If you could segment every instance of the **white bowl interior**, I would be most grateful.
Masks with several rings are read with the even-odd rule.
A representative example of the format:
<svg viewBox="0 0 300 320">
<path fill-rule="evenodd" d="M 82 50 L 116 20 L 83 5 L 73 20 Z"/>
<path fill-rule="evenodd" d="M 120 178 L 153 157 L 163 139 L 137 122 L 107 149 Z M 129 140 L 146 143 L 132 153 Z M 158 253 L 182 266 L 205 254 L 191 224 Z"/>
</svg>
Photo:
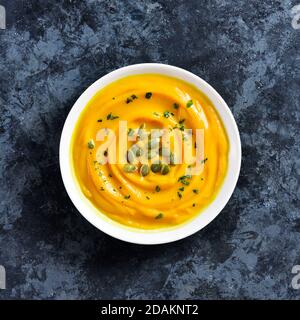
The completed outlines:
<svg viewBox="0 0 300 320">
<path fill-rule="evenodd" d="M 60 144 L 60 165 L 62 177 L 67 193 L 78 210 L 89 222 L 102 231 L 118 239 L 133 243 L 142 244 L 160 244 L 175 241 L 191 235 L 200 230 L 212 221 L 222 210 L 230 198 L 233 192 L 237 182 L 240 170 L 241 158 L 241 144 L 238 129 L 232 113 L 223 99 L 209 84 L 197 76 L 183 69 L 169 65 L 150 63 L 127 66 L 112 72 L 101 78 L 94 83 L 81 95 L 72 108 L 66 120 L 62 133 Z M 200 212 L 198 216 L 186 223 L 175 228 L 163 230 L 146 231 L 129 228 L 111 220 L 105 215 L 100 212 L 87 200 L 81 191 L 78 183 L 72 171 L 70 157 L 71 138 L 79 116 L 82 111 L 93 96 L 101 89 L 111 83 L 119 79 L 130 75 L 147 73 L 156 73 L 181 79 L 195 86 L 209 97 L 222 120 L 228 136 L 230 149 L 229 148 L 228 171 L 220 191 L 214 201 L 206 208 Z"/>
</svg>

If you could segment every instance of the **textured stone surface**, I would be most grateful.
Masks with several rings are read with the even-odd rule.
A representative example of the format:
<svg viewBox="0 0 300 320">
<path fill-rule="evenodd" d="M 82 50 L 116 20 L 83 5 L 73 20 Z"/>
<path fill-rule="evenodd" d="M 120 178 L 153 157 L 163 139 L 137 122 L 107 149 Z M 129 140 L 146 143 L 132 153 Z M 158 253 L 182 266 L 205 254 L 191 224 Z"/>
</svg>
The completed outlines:
<svg viewBox="0 0 300 320">
<path fill-rule="evenodd" d="M 197 298 L 201 299 L 224 298 L 300 298 L 300 292 L 291 288 L 292 266 L 300 263 L 300 62 L 300 31 L 292 28 L 291 8 L 300 1 L 266 1 L 214 0 L 210 1 L 162 0 L 113 1 L 87 0 L 62 1 L 38 0 L 1 0 L 7 11 L 7 29 L 0 31 L 0 262 L 7 269 L 7 290 L 0 290 L 0 298 L 71 299 L 98 298 L 160 298 Z M 215 87 L 228 103 L 239 125 L 243 148 L 243 157 L 241 175 L 235 193 L 220 216 L 202 231 L 182 241 L 167 245 L 147 247 L 128 244 L 109 237 L 94 228 L 78 213 L 67 196 L 61 180 L 58 161 L 58 146 L 62 126 L 69 110 L 82 91 L 98 78 L 115 68 L 141 62 L 162 62 L 182 67 L 202 77 Z"/>
</svg>

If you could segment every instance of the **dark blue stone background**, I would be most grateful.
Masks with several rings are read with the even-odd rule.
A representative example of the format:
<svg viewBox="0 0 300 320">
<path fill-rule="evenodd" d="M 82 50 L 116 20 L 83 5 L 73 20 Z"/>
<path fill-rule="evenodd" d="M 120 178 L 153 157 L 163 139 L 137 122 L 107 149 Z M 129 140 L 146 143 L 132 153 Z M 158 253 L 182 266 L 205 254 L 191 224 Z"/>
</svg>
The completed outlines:
<svg viewBox="0 0 300 320">
<path fill-rule="evenodd" d="M 7 30 L 0 30 L 0 262 L 5 267 L 7 274 L 7 290 L 0 290 L 0 298 L 52 299 L 119 298 L 133 299 L 146 298 L 168 299 L 187 298 L 209 299 L 216 298 L 300 298 L 300 292 L 291 288 L 292 266 L 300 263 L 300 65 L 300 31 L 292 28 L 291 8 L 300 1 L 268 1 L 214 0 L 210 1 L 164 0 L 109 1 L 91 0 L 57 1 L 43 0 L 0 0 L 7 10 Z M 160 62 L 182 67 L 202 77 L 215 87 L 228 103 L 239 126 L 243 149 L 241 175 L 235 192 L 222 214 L 203 230 L 184 240 L 172 244 L 148 247 L 129 244 L 114 239 L 95 229 L 78 213 L 67 196 L 61 180 L 58 159 L 58 145 L 63 124 L 70 109 L 82 91 L 98 78 L 119 67 L 140 62 Z"/>
</svg>

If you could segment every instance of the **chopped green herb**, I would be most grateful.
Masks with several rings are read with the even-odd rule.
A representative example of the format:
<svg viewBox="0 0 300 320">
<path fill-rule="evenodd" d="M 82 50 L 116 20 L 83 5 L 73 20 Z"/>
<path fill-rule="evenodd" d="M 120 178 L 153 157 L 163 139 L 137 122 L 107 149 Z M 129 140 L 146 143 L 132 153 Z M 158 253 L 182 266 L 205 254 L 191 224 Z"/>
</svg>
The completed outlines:
<svg viewBox="0 0 300 320">
<path fill-rule="evenodd" d="M 108 155 L 108 150 L 106 149 L 103 154 L 106 158 Z"/>
<path fill-rule="evenodd" d="M 155 218 L 155 219 L 159 219 L 163 218 L 163 213 L 159 213 Z"/>
<path fill-rule="evenodd" d="M 110 172 L 109 177 L 113 178 L 111 177 L 113 177 L 111 173 Z"/>
<path fill-rule="evenodd" d="M 94 149 L 95 145 L 94 141 L 92 140 L 94 139 L 92 139 L 88 141 L 88 145 L 87 143 L 89 149 Z"/>
<path fill-rule="evenodd" d="M 157 112 L 153 112 L 153 116 L 154 115 L 158 117 L 161 115 Z"/>
<path fill-rule="evenodd" d="M 200 162 L 203 164 L 207 161 L 208 161 L 208 158 L 206 158 Z"/>
<path fill-rule="evenodd" d="M 179 122 L 179 124 L 183 124 L 185 120 L 186 119 L 181 119 Z"/>
<path fill-rule="evenodd" d="M 161 190 L 159 186 L 157 185 L 155 188 L 156 193 L 157 192 L 161 192 L 159 191 Z"/>
<path fill-rule="evenodd" d="M 175 103 L 173 105 L 174 109 L 178 109 L 179 108 L 179 104 Z"/>
<path fill-rule="evenodd" d="M 131 128 L 129 128 L 128 132 L 128 136 L 133 136 L 135 131 Z"/>
<path fill-rule="evenodd" d="M 199 190 L 197 189 L 193 189 L 193 192 L 196 194 L 200 193 L 199 192 Z"/>
<path fill-rule="evenodd" d="M 105 190 L 102 186 L 100 189 L 101 191 L 105 191 Z"/>
<path fill-rule="evenodd" d="M 113 116 L 111 112 L 110 114 L 107 115 L 107 120 L 114 120 L 120 117 L 118 116 Z"/>
<path fill-rule="evenodd" d="M 173 127 L 173 129 L 178 129 L 182 131 L 186 130 L 185 129 L 185 126 L 182 124 L 181 123 L 178 127 L 177 123 L 176 126 Z"/>
<path fill-rule="evenodd" d="M 165 118 L 169 118 L 170 116 L 170 112 L 169 111 L 165 111 L 163 114 L 163 115 Z"/>
<path fill-rule="evenodd" d="M 195 207 L 195 205 L 197 204 L 193 203 L 193 207 Z"/>
<path fill-rule="evenodd" d="M 184 187 L 180 187 L 179 189 L 180 191 L 184 191 Z"/>
<path fill-rule="evenodd" d="M 146 100 L 147 99 L 150 99 L 152 96 L 152 92 L 147 92 L 145 95 Z"/>
<path fill-rule="evenodd" d="M 193 101 L 191 100 L 189 100 L 186 105 L 188 107 L 186 108 L 190 108 L 193 104 Z"/>
<path fill-rule="evenodd" d="M 182 193 L 181 192 L 177 192 L 178 197 L 181 199 L 182 197 Z"/>
<path fill-rule="evenodd" d="M 102 119 L 98 119 L 97 122 L 102 122 L 103 120 Z"/>
<path fill-rule="evenodd" d="M 190 179 L 193 177 L 190 175 L 185 175 L 180 177 L 179 176 L 178 182 L 180 182 L 182 180 L 186 179 Z"/>
<path fill-rule="evenodd" d="M 150 200 L 150 197 L 148 196 L 145 197 L 147 198 L 145 199 Z"/>
<path fill-rule="evenodd" d="M 190 179 L 191 179 L 191 175 L 184 175 L 186 176 L 181 176 L 178 180 L 178 182 L 180 182 L 185 185 L 187 186 L 191 183 L 187 180 Z"/>
<path fill-rule="evenodd" d="M 180 182 L 185 185 L 187 186 L 191 183 L 189 181 L 185 180 L 181 180 Z"/>
<path fill-rule="evenodd" d="M 131 96 L 132 100 L 139 98 L 134 94 L 132 95 Z"/>
<path fill-rule="evenodd" d="M 124 199 L 128 200 L 130 197 L 130 195 L 126 195 L 125 197 L 124 195 Z"/>
</svg>

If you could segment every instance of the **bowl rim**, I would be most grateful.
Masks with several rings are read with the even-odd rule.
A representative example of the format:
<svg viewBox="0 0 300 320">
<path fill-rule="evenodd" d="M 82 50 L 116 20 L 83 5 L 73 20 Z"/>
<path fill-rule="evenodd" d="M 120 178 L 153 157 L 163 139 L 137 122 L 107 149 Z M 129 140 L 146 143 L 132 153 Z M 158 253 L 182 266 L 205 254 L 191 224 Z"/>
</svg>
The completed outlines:
<svg viewBox="0 0 300 320">
<path fill-rule="evenodd" d="M 97 80 L 84 91 L 77 100 L 69 112 L 64 124 L 61 136 L 59 148 L 59 161 L 62 179 L 66 190 L 70 198 L 74 205 L 81 214 L 86 219 L 99 230 L 115 238 L 131 243 L 149 245 L 173 242 L 187 237 L 201 230 L 217 217 L 229 200 L 234 190 L 238 180 L 241 164 L 241 143 L 238 128 L 232 113 L 227 104 L 216 90 L 204 80 L 198 76 L 184 69 L 166 64 L 154 63 L 141 63 L 122 67 L 107 74 Z M 215 199 L 195 217 L 189 221 L 172 229 L 160 229 L 152 231 L 129 228 L 110 219 L 93 206 L 85 197 L 79 188 L 70 164 L 71 149 L 71 141 L 74 128 L 82 111 L 86 106 L 89 101 L 100 89 L 117 80 L 127 76 L 139 74 L 150 74 L 148 73 L 166 75 L 183 80 L 196 87 L 207 95 L 213 104 L 219 115 L 225 128 L 229 142 L 228 167 L 227 172 L 222 185 Z"/>
</svg>

